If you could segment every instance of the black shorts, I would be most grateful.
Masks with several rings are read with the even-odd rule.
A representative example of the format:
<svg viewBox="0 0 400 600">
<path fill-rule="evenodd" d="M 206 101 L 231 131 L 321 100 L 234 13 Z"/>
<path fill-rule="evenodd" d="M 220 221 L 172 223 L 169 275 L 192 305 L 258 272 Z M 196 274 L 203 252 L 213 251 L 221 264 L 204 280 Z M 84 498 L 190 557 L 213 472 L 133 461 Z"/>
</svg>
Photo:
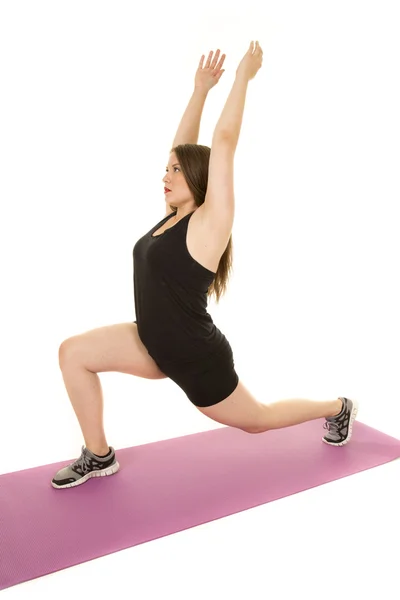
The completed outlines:
<svg viewBox="0 0 400 600">
<path fill-rule="evenodd" d="M 193 360 L 178 360 L 171 361 L 154 359 L 160 370 L 180 387 L 195 406 L 206 407 L 215 405 L 227 398 L 236 388 L 239 382 L 239 377 L 235 370 L 233 354 L 228 340 L 214 353 L 210 354 L 205 358 Z"/>
</svg>

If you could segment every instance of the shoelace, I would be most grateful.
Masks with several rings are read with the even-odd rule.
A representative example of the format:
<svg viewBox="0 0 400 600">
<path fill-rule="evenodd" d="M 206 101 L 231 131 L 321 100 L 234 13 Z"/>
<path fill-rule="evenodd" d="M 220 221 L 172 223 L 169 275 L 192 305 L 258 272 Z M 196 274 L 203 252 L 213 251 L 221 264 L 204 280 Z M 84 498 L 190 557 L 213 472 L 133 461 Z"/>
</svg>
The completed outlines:
<svg viewBox="0 0 400 600">
<path fill-rule="evenodd" d="M 72 467 L 72 469 L 76 471 L 77 472 L 81 471 L 84 474 L 90 471 L 91 469 L 90 459 L 86 452 L 83 452 L 81 456 L 77 459 Z"/>
<path fill-rule="evenodd" d="M 323 426 L 323 428 L 327 429 L 330 432 L 338 434 L 339 432 L 339 423 L 337 422 L 330 422 L 326 421 Z"/>
<path fill-rule="evenodd" d="M 339 430 L 342 426 L 343 421 L 345 413 L 344 414 L 340 414 L 335 418 L 338 420 L 332 421 L 326 421 L 323 426 L 326 429 L 331 433 L 338 434 L 339 436 Z"/>
</svg>

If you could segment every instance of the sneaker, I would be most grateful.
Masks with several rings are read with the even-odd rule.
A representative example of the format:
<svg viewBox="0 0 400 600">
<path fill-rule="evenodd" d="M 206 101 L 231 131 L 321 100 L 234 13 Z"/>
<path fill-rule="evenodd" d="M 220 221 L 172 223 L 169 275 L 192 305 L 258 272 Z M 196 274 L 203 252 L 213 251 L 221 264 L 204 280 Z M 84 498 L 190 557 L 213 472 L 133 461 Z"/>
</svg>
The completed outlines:
<svg viewBox="0 0 400 600">
<path fill-rule="evenodd" d="M 336 446 L 342 446 L 348 443 L 352 435 L 352 427 L 358 411 L 358 402 L 342 397 L 341 398 L 343 405 L 341 412 L 337 416 L 327 418 L 323 427 L 329 431 L 322 439 L 325 443 Z"/>
<path fill-rule="evenodd" d="M 74 487 L 84 483 L 93 477 L 103 477 L 117 473 L 120 467 L 119 463 L 117 462 L 114 449 L 111 446 L 109 454 L 104 457 L 100 457 L 94 454 L 84 446 L 82 446 L 82 452 L 80 458 L 70 465 L 65 467 L 57 472 L 51 483 L 54 488 L 61 489 Z"/>
</svg>

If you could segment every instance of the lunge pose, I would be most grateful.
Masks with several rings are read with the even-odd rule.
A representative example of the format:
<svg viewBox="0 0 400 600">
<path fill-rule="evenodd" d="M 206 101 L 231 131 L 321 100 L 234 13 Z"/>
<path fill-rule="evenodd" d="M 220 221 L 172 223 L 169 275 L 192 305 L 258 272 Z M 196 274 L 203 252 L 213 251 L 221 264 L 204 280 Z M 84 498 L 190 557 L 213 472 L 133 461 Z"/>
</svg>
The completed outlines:
<svg viewBox="0 0 400 600">
<path fill-rule="evenodd" d="M 103 327 L 67 339 L 60 346 L 59 359 L 65 385 L 85 440 L 81 455 L 75 462 L 59 471 L 51 482 L 55 488 L 67 488 L 82 484 L 92 477 L 112 475 L 120 469 L 114 449 L 108 445 L 103 424 L 103 395 L 98 373 L 114 371 L 151 379 L 170 378 L 179 386 L 197 409 L 214 421 L 254 434 L 295 425 L 311 420 L 325 417 L 323 442 L 340 447 L 350 440 L 353 422 L 357 412 L 357 403 L 344 397 L 321 401 L 295 399 L 264 403 L 251 394 L 240 379 L 235 369 L 233 354 L 229 341 L 216 326 L 207 310 L 208 297 L 214 293 L 217 303 L 225 291 L 232 263 L 232 232 L 235 210 L 234 183 L 234 158 L 241 128 L 248 86 L 262 66 L 263 52 L 258 42 L 252 43 L 239 64 L 233 85 L 213 135 L 211 148 L 197 144 L 201 117 L 206 98 L 223 73 L 224 54 L 210 52 L 205 65 L 203 55 L 195 76 L 195 87 L 176 134 L 164 178 L 166 211 L 164 218 L 135 243 L 133 250 L 134 290 L 136 321 Z"/>
</svg>

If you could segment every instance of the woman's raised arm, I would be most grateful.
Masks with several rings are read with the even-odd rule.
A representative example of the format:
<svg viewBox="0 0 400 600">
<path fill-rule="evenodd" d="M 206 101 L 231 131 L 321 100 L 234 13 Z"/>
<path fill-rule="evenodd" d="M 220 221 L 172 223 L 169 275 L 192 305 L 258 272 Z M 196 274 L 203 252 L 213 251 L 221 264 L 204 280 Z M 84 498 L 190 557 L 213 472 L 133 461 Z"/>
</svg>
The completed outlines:
<svg viewBox="0 0 400 600">
<path fill-rule="evenodd" d="M 205 67 L 203 64 L 205 56 L 202 55 L 195 77 L 195 85 L 194 90 L 180 123 L 173 142 L 173 147 L 182 144 L 188 143 L 197 144 L 199 135 L 200 125 L 203 110 L 208 93 L 218 82 L 224 71 L 222 68 L 226 55 L 224 53 L 218 63 L 220 51 L 218 48 L 213 59 L 213 52 L 210 51 Z"/>
<path fill-rule="evenodd" d="M 228 138 L 232 144 L 236 149 L 240 133 L 247 91 L 249 81 L 254 78 L 256 74 L 262 65 L 263 56 L 263 52 L 257 41 L 254 47 L 252 41 L 249 48 L 237 69 L 234 83 L 214 132 L 213 139 Z"/>
</svg>

